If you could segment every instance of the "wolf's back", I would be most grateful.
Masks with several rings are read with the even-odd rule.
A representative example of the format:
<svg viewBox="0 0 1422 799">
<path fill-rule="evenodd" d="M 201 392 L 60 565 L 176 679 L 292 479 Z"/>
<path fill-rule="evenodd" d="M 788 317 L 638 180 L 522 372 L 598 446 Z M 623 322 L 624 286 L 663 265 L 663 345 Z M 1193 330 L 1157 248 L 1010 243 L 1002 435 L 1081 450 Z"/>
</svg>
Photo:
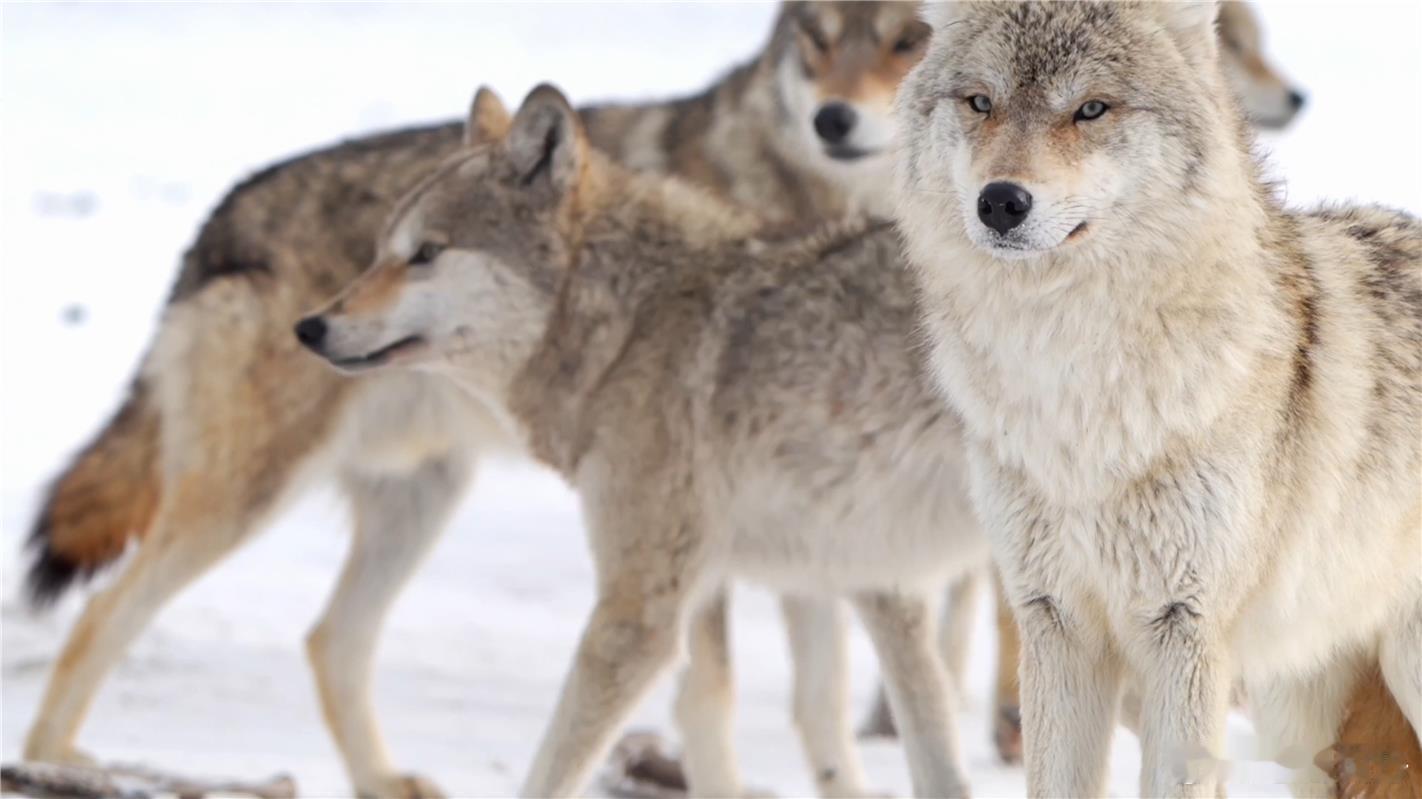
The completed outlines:
<svg viewBox="0 0 1422 799">
<path fill-rule="evenodd" d="M 210 214 L 184 259 L 168 300 L 170 309 L 200 297 L 212 284 L 241 280 L 256 294 L 273 336 L 290 336 L 288 322 L 348 284 L 371 262 L 379 229 L 396 200 L 460 146 L 462 122 L 449 122 L 353 139 L 269 166 L 236 185 Z M 136 378 L 124 403 L 107 424 L 52 483 L 28 540 L 33 559 L 27 577 L 27 593 L 35 606 L 49 605 L 68 587 L 117 559 L 131 540 L 141 537 L 153 520 L 162 491 L 162 423 L 155 382 L 183 364 L 164 363 L 165 373 Z M 698 168 L 709 115 L 718 104 L 735 104 L 745 90 L 752 71 L 742 67 L 702 94 L 676 101 L 583 109 L 594 145 L 621 161 L 656 163 L 659 171 L 677 172 L 725 193 L 725 188 Z M 656 152 L 626 146 L 629 130 L 647 127 L 648 118 L 668 124 L 647 146 Z M 686 116 L 701 124 L 669 124 Z M 207 362 L 202 369 L 223 368 Z"/>
</svg>

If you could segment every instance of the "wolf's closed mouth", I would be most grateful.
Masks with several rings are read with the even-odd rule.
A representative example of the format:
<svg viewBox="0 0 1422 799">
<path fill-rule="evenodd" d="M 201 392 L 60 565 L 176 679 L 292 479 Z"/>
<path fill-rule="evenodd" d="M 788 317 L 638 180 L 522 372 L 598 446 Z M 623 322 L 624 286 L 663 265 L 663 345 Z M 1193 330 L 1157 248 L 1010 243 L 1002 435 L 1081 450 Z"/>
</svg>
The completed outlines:
<svg viewBox="0 0 1422 799">
<path fill-rule="evenodd" d="M 842 147 L 829 147 L 825 148 L 825 153 L 835 160 L 847 161 L 856 160 L 864 157 L 875 154 L 876 151 L 850 147 L 840 146 Z"/>
<path fill-rule="evenodd" d="M 423 343 L 423 338 L 413 335 L 399 340 L 387 346 L 362 356 L 332 360 L 333 365 L 343 368 L 360 368 L 378 365 L 397 352 Z"/>
</svg>

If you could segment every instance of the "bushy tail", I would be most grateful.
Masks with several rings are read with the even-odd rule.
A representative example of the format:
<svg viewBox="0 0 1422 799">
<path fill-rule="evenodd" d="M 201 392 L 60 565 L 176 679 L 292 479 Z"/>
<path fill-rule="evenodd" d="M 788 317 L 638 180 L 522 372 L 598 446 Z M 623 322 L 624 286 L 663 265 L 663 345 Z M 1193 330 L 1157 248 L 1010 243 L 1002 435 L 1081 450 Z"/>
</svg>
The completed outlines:
<svg viewBox="0 0 1422 799">
<path fill-rule="evenodd" d="M 161 491 L 159 464 L 160 416 L 149 390 L 140 378 L 135 380 L 125 401 L 96 438 L 84 448 L 50 486 L 26 546 L 34 555 L 28 571 L 26 585 L 31 605 L 37 608 L 51 604 L 79 578 L 88 578 L 123 554 L 129 538 L 142 536 L 152 521 Z"/>
</svg>

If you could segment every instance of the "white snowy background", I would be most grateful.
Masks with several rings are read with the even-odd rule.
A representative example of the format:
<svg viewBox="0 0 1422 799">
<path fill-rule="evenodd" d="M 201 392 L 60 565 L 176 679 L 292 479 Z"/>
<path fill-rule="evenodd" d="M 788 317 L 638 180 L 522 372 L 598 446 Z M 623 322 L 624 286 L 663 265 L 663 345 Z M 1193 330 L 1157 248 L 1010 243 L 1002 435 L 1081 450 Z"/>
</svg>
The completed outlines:
<svg viewBox="0 0 1422 799">
<path fill-rule="evenodd" d="M 0 353 L 0 576 L 3 580 L 3 759 L 17 759 L 50 663 L 80 607 L 83 591 L 46 615 L 30 615 L 19 598 L 21 544 L 43 484 L 110 413 L 153 329 L 179 258 L 205 215 L 235 180 L 273 160 L 359 133 L 459 115 L 480 81 L 514 101 L 541 79 L 555 79 L 577 101 L 660 97 L 696 89 L 762 45 L 774 8 L 763 4 L 356 5 L 60 4 L 0 6 Z M 492 464 L 392 616 L 380 651 L 376 701 L 397 765 L 429 774 L 454 795 L 511 795 L 521 782 L 590 602 L 590 569 L 574 499 L 555 477 L 528 465 Z M 106 759 L 138 760 L 189 772 L 253 777 L 289 770 L 308 796 L 343 796 L 350 791 L 319 715 L 301 641 L 331 588 L 346 547 L 345 512 L 334 492 L 310 497 L 166 609 L 110 678 L 80 736 L 80 745 Z M 1309 94 L 1310 105 L 1289 132 L 1261 141 L 1292 205 L 1355 197 L 1422 211 L 1422 5 L 1286 4 L 1262 9 L 1271 58 Z M 765 593 L 749 587 L 737 593 L 733 640 L 739 683 L 737 736 L 747 781 L 785 796 L 811 793 L 788 712 L 788 663 L 775 605 Z M 978 796 L 1023 795 L 1022 771 L 997 765 L 987 738 L 993 633 L 984 607 L 961 734 Z M 1231 719 L 1232 796 L 1282 795 L 1276 769 L 1249 762 L 1253 740 L 1247 720 Z M 908 776 L 897 745 L 871 742 L 864 751 L 874 786 L 906 793 Z M 1135 739 L 1123 730 L 1115 738 L 1112 791 L 1133 796 L 1139 759 Z M 866 708 L 875 680 L 875 662 L 861 634 L 854 644 L 855 701 Z M 669 679 L 639 709 L 637 723 L 669 730 Z"/>
</svg>

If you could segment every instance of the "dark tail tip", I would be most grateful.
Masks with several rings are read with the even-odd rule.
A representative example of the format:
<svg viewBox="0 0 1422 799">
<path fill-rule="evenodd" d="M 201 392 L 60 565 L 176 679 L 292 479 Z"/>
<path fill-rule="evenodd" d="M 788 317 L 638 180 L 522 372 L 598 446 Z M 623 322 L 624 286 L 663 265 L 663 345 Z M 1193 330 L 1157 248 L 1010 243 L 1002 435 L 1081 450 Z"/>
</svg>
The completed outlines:
<svg viewBox="0 0 1422 799">
<path fill-rule="evenodd" d="M 51 607 L 65 591 L 87 572 L 73 560 L 54 551 L 50 545 L 48 514 L 37 522 L 26 546 L 34 555 L 28 570 L 25 583 L 25 591 L 30 607 L 36 611 Z"/>
</svg>

